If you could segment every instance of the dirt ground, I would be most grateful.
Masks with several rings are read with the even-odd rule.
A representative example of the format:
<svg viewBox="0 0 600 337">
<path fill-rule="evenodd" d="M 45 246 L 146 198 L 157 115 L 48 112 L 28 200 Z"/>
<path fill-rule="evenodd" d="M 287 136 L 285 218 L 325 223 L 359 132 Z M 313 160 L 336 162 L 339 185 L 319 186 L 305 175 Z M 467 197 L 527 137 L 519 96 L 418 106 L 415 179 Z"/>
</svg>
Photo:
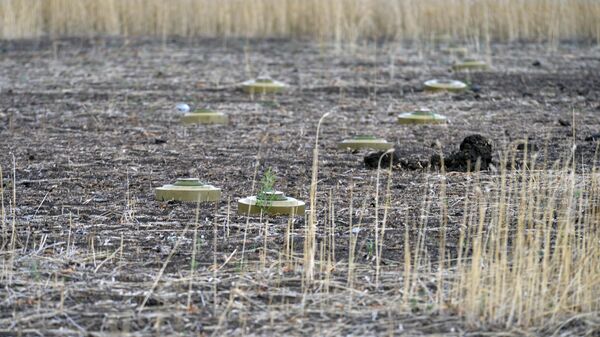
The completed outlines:
<svg viewBox="0 0 600 337">
<path fill-rule="evenodd" d="M 0 335 L 53 336 L 180 335 L 317 335 L 448 334 L 481 335 L 488 333 L 512 335 L 553 333 L 543 330 L 523 330 L 500 327 L 467 325 L 460 317 L 435 313 L 390 311 L 378 306 L 386 290 L 374 290 L 368 279 L 360 286 L 378 296 L 358 291 L 354 300 L 377 309 L 346 311 L 302 291 L 300 267 L 283 273 L 280 264 L 288 218 L 269 218 L 266 262 L 262 260 L 265 224 L 258 219 L 235 215 L 237 199 L 255 193 L 262 172 L 271 166 L 277 177 L 276 188 L 307 202 L 317 121 L 327 111 L 320 138 L 318 216 L 321 221 L 335 209 L 336 262 L 348 260 L 349 211 L 352 185 L 353 223 L 364 223 L 359 237 L 356 260 L 366 271 L 374 266 L 367 247 L 372 240 L 376 171 L 364 168 L 364 151 L 353 153 L 336 149 L 337 142 L 357 134 L 373 134 L 394 142 L 405 159 L 420 162 L 439 152 L 436 141 L 446 155 L 456 150 L 463 137 L 479 133 L 493 142 L 495 166 L 481 173 L 482 180 L 497 177 L 502 152 L 513 142 L 526 139 L 537 147 L 537 162 L 549 164 L 568 157 L 575 141 L 575 158 L 582 172 L 597 164 L 595 134 L 600 133 L 600 47 L 565 43 L 553 51 L 543 44 L 496 44 L 491 46 L 491 70 L 466 74 L 450 73 L 450 57 L 429 46 L 410 44 L 365 44 L 339 49 L 334 46 L 283 40 L 256 41 L 208 39 L 159 41 L 110 39 L 71 39 L 56 41 L 0 41 L 0 165 L 3 171 L 2 272 L 0 296 Z M 405 223 L 420 217 L 424 197 L 436 189 L 440 176 L 434 169 L 394 169 L 383 261 L 400 261 Z M 154 188 L 189 175 L 223 188 L 223 200 L 217 205 L 201 205 L 196 272 L 190 276 L 196 205 L 154 200 Z M 228 113 L 231 123 L 226 126 L 182 126 L 174 106 L 179 101 Z M 456 226 L 462 219 L 461 201 L 465 196 L 466 173 L 449 173 L 446 180 L 449 209 L 449 250 L 456 244 Z M 264 72 L 291 85 L 287 93 L 252 98 L 238 90 L 238 83 Z M 449 117 L 450 124 L 441 126 L 405 126 L 395 123 L 398 113 L 425 106 Z M 422 82 L 433 77 L 450 77 L 470 82 L 472 89 L 460 94 L 433 94 L 422 91 Z M 432 203 L 427 248 L 436 257 L 439 207 Z M 305 219 L 294 219 L 293 238 L 297 258 L 301 258 Z M 565 333 L 575 335 L 590 328 L 575 324 Z M 15 250 L 10 247 L 13 219 L 17 228 Z M 15 219 L 11 207 L 13 186 L 16 191 Z M 324 228 L 319 226 L 319 241 L 326 237 Z M 154 289 L 140 312 L 140 307 L 150 290 Z M 240 267 L 242 249 L 247 266 Z M 388 175 L 381 175 L 383 189 Z M 189 293 L 192 307 L 187 309 Z"/>
</svg>

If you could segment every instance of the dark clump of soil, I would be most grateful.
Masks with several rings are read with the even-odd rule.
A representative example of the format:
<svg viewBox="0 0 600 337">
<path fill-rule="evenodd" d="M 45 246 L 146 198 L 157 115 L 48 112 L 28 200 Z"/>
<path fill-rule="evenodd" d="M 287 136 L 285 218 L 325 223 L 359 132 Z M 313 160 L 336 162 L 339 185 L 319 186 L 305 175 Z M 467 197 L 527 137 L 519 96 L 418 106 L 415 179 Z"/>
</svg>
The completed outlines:
<svg viewBox="0 0 600 337">
<path fill-rule="evenodd" d="M 475 169 L 476 164 L 479 159 L 479 170 L 487 170 L 492 162 L 492 146 L 490 140 L 480 135 L 476 134 L 465 137 L 459 146 L 459 151 L 455 152 L 444 158 L 444 166 L 447 171 L 455 171 L 464 172 Z M 418 170 L 428 167 L 432 167 L 439 168 L 441 162 L 440 155 L 436 154 L 432 155 L 430 160 L 423 160 L 403 158 L 399 150 L 397 148 L 394 152 L 388 153 L 384 151 L 375 152 L 367 154 L 364 158 L 364 163 L 367 169 L 377 169 L 381 157 L 381 162 L 380 167 L 384 169 L 391 166 L 396 169 Z M 529 150 L 534 150 L 532 146 Z"/>
<path fill-rule="evenodd" d="M 451 154 L 444 159 L 444 166 L 447 171 L 456 171 L 465 172 L 470 170 L 474 170 L 477 162 L 479 159 L 479 170 L 487 170 L 492 162 L 492 145 L 490 140 L 480 135 L 476 134 L 465 137 L 461 143 L 458 151 Z M 431 164 L 435 167 L 440 167 L 441 161 L 440 156 L 436 154 L 431 157 Z"/>
<path fill-rule="evenodd" d="M 393 152 L 389 153 L 385 153 L 385 151 L 374 152 L 368 154 L 364 157 L 364 161 L 366 168 L 371 169 L 377 169 L 379 165 L 379 161 L 381 157 L 381 163 L 380 167 L 383 169 L 389 168 L 391 163 L 393 168 L 398 169 L 418 170 L 429 166 L 429 162 L 402 158 L 401 153 L 397 149 Z"/>
<path fill-rule="evenodd" d="M 528 152 L 532 152 L 539 151 L 539 147 L 535 144 L 529 143 L 519 143 L 516 148 L 517 150 L 522 151 L 527 150 Z"/>
<path fill-rule="evenodd" d="M 370 169 L 377 169 L 379 165 L 379 161 L 381 157 L 381 168 L 388 168 L 390 165 L 390 160 L 392 165 L 392 166 L 396 166 L 400 164 L 401 160 L 400 156 L 397 152 L 397 150 L 393 151 L 395 152 L 389 153 L 385 153 L 385 151 L 374 152 L 369 154 L 365 155 L 364 160 L 365 166 Z"/>
<path fill-rule="evenodd" d="M 600 133 L 596 133 L 598 134 L 594 134 L 585 138 L 585 141 L 599 141 L 600 139 Z"/>
<path fill-rule="evenodd" d="M 558 122 L 560 126 L 569 127 L 571 126 L 571 122 L 563 119 L 558 119 Z"/>
<path fill-rule="evenodd" d="M 479 170 L 487 170 L 492 162 L 492 142 L 488 139 L 480 135 L 472 135 L 466 137 L 460 144 L 459 150 L 444 158 L 444 166 L 447 171 L 452 171 L 465 172 L 474 170 L 478 159 L 480 161 L 479 166 Z M 381 168 L 389 168 L 391 163 L 392 168 L 410 170 L 419 170 L 428 167 L 440 168 L 441 159 L 439 154 L 433 154 L 429 160 L 408 159 L 403 157 L 398 149 L 394 149 L 394 152 L 387 153 L 383 151 L 369 153 L 364 158 L 365 167 L 369 169 L 377 169 L 379 166 L 379 160 L 381 157 Z M 532 146 L 529 150 L 533 150 Z"/>
</svg>

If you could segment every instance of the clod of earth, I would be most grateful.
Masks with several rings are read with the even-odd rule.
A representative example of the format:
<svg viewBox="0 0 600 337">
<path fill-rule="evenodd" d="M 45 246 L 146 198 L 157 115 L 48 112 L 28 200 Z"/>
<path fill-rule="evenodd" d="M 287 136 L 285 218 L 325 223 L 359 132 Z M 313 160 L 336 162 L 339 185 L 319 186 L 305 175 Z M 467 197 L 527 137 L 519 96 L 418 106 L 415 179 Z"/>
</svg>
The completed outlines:
<svg viewBox="0 0 600 337">
<path fill-rule="evenodd" d="M 400 153 L 397 149 L 391 153 L 384 151 L 375 152 L 367 154 L 364 158 L 364 163 L 367 169 L 377 169 L 378 167 L 382 169 L 388 169 L 390 166 L 390 160 L 393 169 L 398 169 L 419 170 L 425 168 L 430 165 L 428 160 L 423 161 L 413 160 L 402 158 Z M 379 161 L 381 157 L 381 164 L 379 167 Z"/>
<path fill-rule="evenodd" d="M 585 141 L 600 141 L 600 133 L 596 133 L 598 134 L 594 134 L 585 138 Z"/>
<path fill-rule="evenodd" d="M 481 92 L 481 86 L 476 84 L 471 84 L 470 89 L 472 92 L 477 93 Z M 479 97 L 481 96 L 477 96 L 475 97 Z"/>
<path fill-rule="evenodd" d="M 562 119 L 558 119 L 558 123 L 560 126 L 569 127 L 571 126 L 571 122 L 567 120 Z"/>
<path fill-rule="evenodd" d="M 462 82 L 457 80 L 443 79 L 433 79 L 425 82 L 424 84 L 425 90 L 432 92 L 439 92 L 443 91 L 454 92 L 459 92 L 465 90 L 468 86 Z"/>
<path fill-rule="evenodd" d="M 487 170 L 492 162 L 492 144 L 490 140 L 480 135 L 476 134 L 465 137 L 461 144 L 460 143 L 459 151 L 455 152 L 444 158 L 444 166 L 446 171 L 457 171 L 461 172 L 474 171 L 476 168 L 477 162 L 479 159 L 479 170 Z M 431 163 L 433 167 L 441 167 L 441 160 L 440 155 L 436 154 L 431 157 Z"/>
<path fill-rule="evenodd" d="M 529 152 L 534 152 L 539 150 L 538 146 L 535 144 L 522 142 L 522 143 L 517 144 L 516 149 L 520 151 L 526 150 Z"/>
<path fill-rule="evenodd" d="M 180 178 L 173 184 L 168 184 L 158 188 L 155 191 L 157 200 L 162 201 L 176 200 L 186 202 L 208 202 L 219 201 L 221 196 L 221 189 L 215 187 L 211 185 L 205 184 L 196 178 Z"/>
<path fill-rule="evenodd" d="M 238 202 L 238 214 L 243 215 L 255 215 L 263 213 L 263 214 L 278 215 L 304 215 L 305 211 L 305 203 L 294 198 L 285 196 L 284 192 L 278 191 L 266 191 L 256 196 L 252 196 L 241 199 Z"/>
<path fill-rule="evenodd" d="M 398 116 L 398 123 L 403 124 L 442 124 L 447 122 L 447 117 L 443 115 L 434 112 L 426 108 L 422 108 L 413 112 L 409 112 L 403 113 Z"/>
<path fill-rule="evenodd" d="M 285 83 L 278 81 L 274 80 L 267 76 L 261 76 L 255 79 L 246 81 L 241 84 L 242 89 L 245 93 L 252 94 L 263 94 L 276 93 L 281 91 L 287 87 Z"/>
<path fill-rule="evenodd" d="M 229 121 L 228 116 L 223 113 L 219 112 L 212 111 L 207 109 L 199 109 L 191 113 L 187 113 L 181 118 L 182 123 L 187 124 L 227 124 Z"/>
</svg>

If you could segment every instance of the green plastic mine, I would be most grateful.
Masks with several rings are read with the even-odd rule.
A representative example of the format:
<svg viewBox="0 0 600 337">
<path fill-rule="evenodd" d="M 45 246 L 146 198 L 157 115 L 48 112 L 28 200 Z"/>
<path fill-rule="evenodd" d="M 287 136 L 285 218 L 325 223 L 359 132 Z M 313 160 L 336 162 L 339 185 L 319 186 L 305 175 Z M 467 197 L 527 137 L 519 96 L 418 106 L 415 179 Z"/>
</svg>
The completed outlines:
<svg viewBox="0 0 600 337">
<path fill-rule="evenodd" d="M 453 71 L 474 70 L 484 70 L 488 68 L 488 66 L 486 62 L 474 59 L 469 59 L 462 62 L 457 63 L 452 66 Z"/>
<path fill-rule="evenodd" d="M 338 143 L 338 149 L 346 149 L 357 150 L 366 149 L 383 150 L 387 150 L 394 147 L 393 143 L 388 142 L 384 139 L 377 138 L 373 136 L 369 135 L 360 135 L 343 141 Z"/>
<path fill-rule="evenodd" d="M 465 83 L 457 80 L 443 79 L 433 79 L 425 82 L 424 85 L 425 90 L 432 92 L 442 92 L 440 91 L 457 92 L 463 91 L 468 87 Z"/>
<path fill-rule="evenodd" d="M 192 112 L 187 113 L 183 116 L 181 120 L 183 124 L 228 124 L 229 120 L 228 116 L 223 113 L 214 111 L 207 109 L 198 109 Z"/>
<path fill-rule="evenodd" d="M 451 47 L 448 47 L 442 50 L 444 53 L 459 57 L 465 57 L 468 53 L 468 49 L 464 47 L 460 47 L 455 46 Z"/>
<path fill-rule="evenodd" d="M 288 86 L 284 83 L 279 81 L 274 80 L 267 76 L 261 76 L 255 79 L 246 81 L 241 84 L 241 87 L 244 92 L 250 94 L 263 94 L 276 93 L 283 90 Z"/>
<path fill-rule="evenodd" d="M 288 215 L 292 216 L 299 215 L 304 215 L 305 211 L 305 203 L 294 198 L 285 196 L 284 192 L 278 191 L 267 191 L 262 193 L 258 196 L 251 196 L 238 200 L 238 214 L 243 215 L 257 215 L 261 214 L 278 215 Z"/>
<path fill-rule="evenodd" d="M 197 178 L 180 178 L 173 184 L 169 184 L 156 188 L 155 193 L 157 201 L 167 201 L 174 200 L 186 202 L 212 202 L 220 200 L 221 193 L 220 189 L 202 182 Z"/>
<path fill-rule="evenodd" d="M 403 113 L 398 116 L 398 124 L 442 124 L 447 122 L 447 117 L 443 115 L 438 114 L 428 109 L 423 108 L 415 111 Z"/>
</svg>

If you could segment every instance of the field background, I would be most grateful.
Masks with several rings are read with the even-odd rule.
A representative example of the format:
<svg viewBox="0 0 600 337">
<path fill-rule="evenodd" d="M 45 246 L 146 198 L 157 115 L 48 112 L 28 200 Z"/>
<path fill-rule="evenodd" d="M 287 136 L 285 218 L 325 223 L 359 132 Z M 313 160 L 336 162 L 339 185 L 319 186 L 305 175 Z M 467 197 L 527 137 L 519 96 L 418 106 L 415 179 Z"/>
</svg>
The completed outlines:
<svg viewBox="0 0 600 337">
<path fill-rule="evenodd" d="M 0 335 L 47 336 L 327 335 L 600 336 L 600 156 L 600 1 L 565 0 L 396 1 L 236 0 L 5 0 L 0 2 Z M 275 187 L 308 203 L 305 217 L 253 217 L 237 214 L 236 199 L 258 193 L 263 173 L 270 168 L 277 178 Z M 447 156 L 458 149 L 465 136 L 483 134 L 493 144 L 493 165 L 482 172 L 450 172 L 427 165 L 432 155 Z M 196 176 L 223 189 L 222 201 L 208 205 L 156 201 L 153 189 L 183 176 Z M 403 165 L 377 170 L 367 169 L 362 160 L 367 151 L 340 151 L 337 142 L 364 132 L 394 141 Z M 229 115 L 230 125 L 183 126 L 174 107 L 177 102 L 215 109 Z M 239 89 L 240 82 L 266 73 L 291 85 L 283 94 L 248 96 Z M 447 125 L 398 125 L 397 114 L 424 106 L 450 117 Z M 444 51 L 451 46 L 465 46 L 472 56 L 489 61 L 491 69 L 469 73 L 450 70 L 457 57 Z M 451 77 L 469 83 L 468 91 L 453 94 L 424 92 L 424 80 Z"/>
</svg>

